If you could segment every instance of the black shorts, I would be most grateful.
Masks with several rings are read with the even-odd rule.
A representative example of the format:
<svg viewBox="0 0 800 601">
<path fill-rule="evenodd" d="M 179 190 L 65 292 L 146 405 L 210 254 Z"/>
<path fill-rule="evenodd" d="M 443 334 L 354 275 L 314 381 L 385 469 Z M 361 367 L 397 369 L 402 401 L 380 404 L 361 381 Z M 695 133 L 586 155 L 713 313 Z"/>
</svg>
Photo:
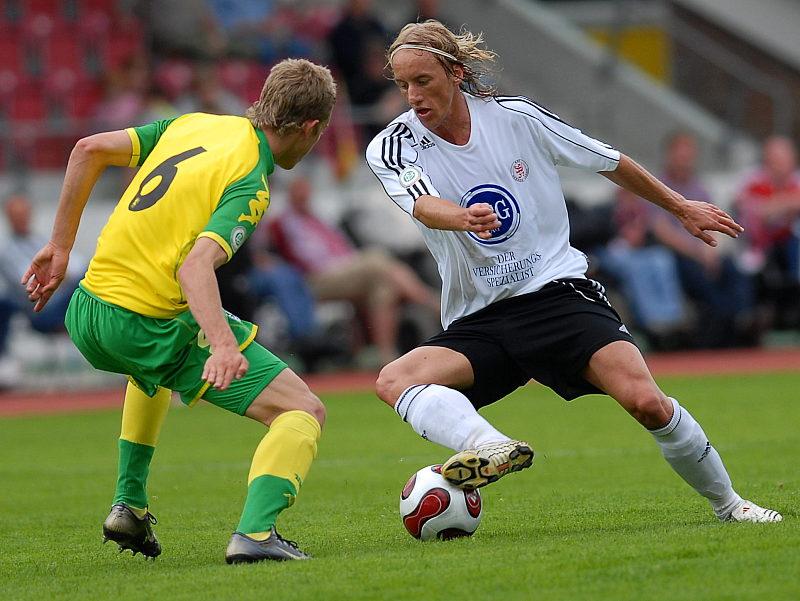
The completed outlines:
<svg viewBox="0 0 800 601">
<path fill-rule="evenodd" d="M 465 355 L 472 365 L 474 376 L 474 386 L 462 391 L 476 407 L 482 407 L 497 401 L 533 379 L 549 387 L 568 401 L 582 395 L 601 392 L 581 376 L 593 353 L 610 343 L 621 340 L 636 344 L 606 297 L 603 287 L 592 279 L 557 279 L 536 292 L 498 301 L 472 314 L 455 321 L 445 331 L 430 338 L 424 345 L 445 347 Z"/>
</svg>

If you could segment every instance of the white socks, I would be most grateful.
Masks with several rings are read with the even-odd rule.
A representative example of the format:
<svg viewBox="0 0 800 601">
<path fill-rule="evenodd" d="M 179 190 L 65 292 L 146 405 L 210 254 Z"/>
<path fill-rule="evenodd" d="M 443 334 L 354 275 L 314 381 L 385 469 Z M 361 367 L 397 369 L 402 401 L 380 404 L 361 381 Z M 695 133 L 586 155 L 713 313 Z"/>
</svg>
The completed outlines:
<svg viewBox="0 0 800 601">
<path fill-rule="evenodd" d="M 434 384 L 410 386 L 401 394 L 394 408 L 403 420 L 408 422 L 419 435 L 426 439 L 457 451 L 472 448 L 489 442 L 511 440 L 506 436 L 498 431 L 479 414 L 464 394 L 454 389 Z"/>
<path fill-rule="evenodd" d="M 718 517 L 726 517 L 742 499 L 733 489 L 730 478 L 717 451 L 712 447 L 704 431 L 687 410 L 681 407 L 675 399 L 670 398 L 674 409 L 673 416 L 667 425 L 651 432 L 661 449 L 662 454 L 675 471 L 700 494 L 708 499 Z"/>
</svg>

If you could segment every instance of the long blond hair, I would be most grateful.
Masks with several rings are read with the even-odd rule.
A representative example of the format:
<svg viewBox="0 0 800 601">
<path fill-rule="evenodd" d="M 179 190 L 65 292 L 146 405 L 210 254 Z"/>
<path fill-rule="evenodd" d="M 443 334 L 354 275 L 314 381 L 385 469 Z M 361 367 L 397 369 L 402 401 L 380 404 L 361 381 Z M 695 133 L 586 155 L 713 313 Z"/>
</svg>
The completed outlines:
<svg viewBox="0 0 800 601">
<path fill-rule="evenodd" d="M 246 116 L 255 127 L 271 129 L 281 137 L 298 129 L 308 120 L 318 120 L 323 123 L 328 123 L 334 105 L 336 96 L 336 85 L 330 72 L 326 67 L 318 65 L 304 59 L 286 59 L 276 64 L 271 70 L 262 89 L 260 97 L 246 112 Z"/>
<path fill-rule="evenodd" d="M 450 75 L 454 74 L 453 67 L 456 63 L 463 68 L 464 72 L 461 89 L 479 97 L 487 97 L 496 93 L 496 88 L 483 80 L 493 73 L 494 62 L 497 55 L 493 52 L 480 46 L 484 44 L 483 33 L 474 34 L 462 28 L 460 34 L 455 34 L 439 21 L 432 19 L 420 23 L 410 23 L 404 26 L 387 51 L 387 61 L 391 70 L 391 58 L 398 47 L 404 44 L 414 44 L 442 51 L 452 56 L 456 62 L 447 57 L 433 53 L 434 57 Z"/>
</svg>

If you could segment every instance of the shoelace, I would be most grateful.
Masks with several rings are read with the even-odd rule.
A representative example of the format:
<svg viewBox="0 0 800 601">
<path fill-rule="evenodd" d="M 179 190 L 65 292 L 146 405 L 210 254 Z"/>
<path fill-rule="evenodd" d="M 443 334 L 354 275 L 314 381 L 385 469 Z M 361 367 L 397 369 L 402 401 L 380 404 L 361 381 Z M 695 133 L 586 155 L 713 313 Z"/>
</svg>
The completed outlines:
<svg viewBox="0 0 800 601">
<path fill-rule="evenodd" d="M 299 550 L 297 542 L 287 539 L 281 536 L 279 533 L 275 532 L 275 534 L 278 540 L 283 542 L 287 544 L 295 549 Z"/>
<path fill-rule="evenodd" d="M 154 525 L 158 523 L 158 522 L 155 516 L 149 512 L 148 511 L 145 515 L 145 519 L 147 519 L 150 523 Z"/>
</svg>

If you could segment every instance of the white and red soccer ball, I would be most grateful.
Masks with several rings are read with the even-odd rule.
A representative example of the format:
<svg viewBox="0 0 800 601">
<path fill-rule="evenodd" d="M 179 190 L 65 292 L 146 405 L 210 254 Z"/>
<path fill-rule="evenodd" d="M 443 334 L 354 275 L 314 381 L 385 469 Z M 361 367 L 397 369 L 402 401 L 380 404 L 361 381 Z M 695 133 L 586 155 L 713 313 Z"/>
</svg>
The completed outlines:
<svg viewBox="0 0 800 601">
<path fill-rule="evenodd" d="M 472 535 L 479 526 L 482 516 L 482 501 L 479 493 L 476 489 L 462 490 L 448 483 L 440 473 L 441 465 L 432 465 L 421 469 L 411 476 L 402 491 L 399 504 L 401 518 L 406 529 L 413 537 L 425 541 L 437 538 L 444 540 Z"/>
</svg>

